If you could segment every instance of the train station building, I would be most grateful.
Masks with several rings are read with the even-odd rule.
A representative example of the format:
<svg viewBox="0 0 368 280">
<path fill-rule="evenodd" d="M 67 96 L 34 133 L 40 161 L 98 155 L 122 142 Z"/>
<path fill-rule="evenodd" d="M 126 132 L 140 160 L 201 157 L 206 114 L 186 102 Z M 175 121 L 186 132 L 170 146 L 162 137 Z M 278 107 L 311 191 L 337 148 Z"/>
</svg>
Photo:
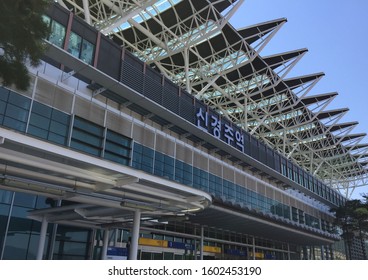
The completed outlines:
<svg viewBox="0 0 368 280">
<path fill-rule="evenodd" d="M 52 4 L 44 18 L 51 29 L 47 50 L 40 66 L 30 69 L 32 83 L 27 91 L 20 91 L 13 87 L 0 87 L 0 259 L 308 259 L 345 259 L 344 243 L 333 223 L 335 218 L 329 209 L 342 205 L 347 199 L 339 189 L 367 177 L 367 145 L 359 143 L 366 134 L 351 134 L 357 122 L 345 123 L 339 121 L 348 109 L 327 109 L 337 93 L 312 93 L 313 86 L 324 76 L 323 72 L 291 77 L 292 69 L 306 53 L 306 48 L 268 56 L 260 55 L 263 49 L 287 20 L 283 18 L 235 30 L 229 21 L 243 1 L 165 0 L 154 1 L 60 0 Z M 364 248 L 358 241 L 353 251 L 357 258 L 363 255 Z"/>
</svg>

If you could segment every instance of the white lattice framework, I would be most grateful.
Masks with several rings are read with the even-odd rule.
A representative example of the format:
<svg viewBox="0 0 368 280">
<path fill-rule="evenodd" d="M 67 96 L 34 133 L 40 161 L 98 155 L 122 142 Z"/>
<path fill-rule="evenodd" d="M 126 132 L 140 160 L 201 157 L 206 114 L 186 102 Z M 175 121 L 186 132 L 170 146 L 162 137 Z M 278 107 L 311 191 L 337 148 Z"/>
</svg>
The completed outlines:
<svg viewBox="0 0 368 280">
<path fill-rule="evenodd" d="M 148 1 L 134 0 L 127 1 L 107 0 L 57 0 L 60 4 L 69 9 L 105 34 L 124 46 L 145 62 L 157 68 L 167 77 L 212 107 L 235 123 L 285 155 L 313 174 L 320 178 L 349 197 L 356 188 L 368 184 L 368 145 L 359 144 L 366 134 L 350 134 L 357 123 L 338 123 L 349 109 L 327 110 L 328 106 L 338 93 L 331 93 L 311 96 L 307 94 L 324 75 L 320 73 L 288 79 L 285 77 L 308 50 L 303 49 L 261 58 L 260 52 L 287 20 L 280 19 L 236 30 L 229 23 L 230 18 L 245 0 L 170 0 Z"/>
</svg>

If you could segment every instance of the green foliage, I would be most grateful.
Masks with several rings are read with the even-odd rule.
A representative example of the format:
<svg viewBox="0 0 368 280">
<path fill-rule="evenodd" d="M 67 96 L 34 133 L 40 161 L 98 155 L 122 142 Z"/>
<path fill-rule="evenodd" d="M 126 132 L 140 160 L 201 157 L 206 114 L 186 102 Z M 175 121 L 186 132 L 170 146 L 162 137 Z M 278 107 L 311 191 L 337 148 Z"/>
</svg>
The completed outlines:
<svg viewBox="0 0 368 280">
<path fill-rule="evenodd" d="M 4 85 L 14 84 L 18 89 L 25 90 L 29 86 L 30 78 L 25 64 L 28 62 L 33 66 L 37 66 L 45 50 L 45 45 L 42 40 L 47 37 L 49 30 L 47 24 L 43 21 L 42 16 L 46 11 L 49 2 L 46 0 L 0 0 L 0 7 L 1 14 L 0 19 L 0 77 Z"/>
<path fill-rule="evenodd" d="M 352 240 L 355 236 L 359 236 L 362 243 L 365 238 L 365 236 L 368 232 L 368 194 L 363 195 L 364 200 L 349 200 L 343 205 L 339 207 L 330 210 L 335 214 L 335 225 L 342 229 L 342 237 L 346 243 L 349 259 L 351 259 L 351 248 L 350 250 Z"/>
<path fill-rule="evenodd" d="M 335 213 L 335 224 L 340 227 L 344 230 L 352 231 L 357 230 L 368 230 L 367 224 L 368 218 L 368 203 L 364 202 L 360 200 L 348 200 L 345 204 L 339 207 L 330 210 Z"/>
</svg>

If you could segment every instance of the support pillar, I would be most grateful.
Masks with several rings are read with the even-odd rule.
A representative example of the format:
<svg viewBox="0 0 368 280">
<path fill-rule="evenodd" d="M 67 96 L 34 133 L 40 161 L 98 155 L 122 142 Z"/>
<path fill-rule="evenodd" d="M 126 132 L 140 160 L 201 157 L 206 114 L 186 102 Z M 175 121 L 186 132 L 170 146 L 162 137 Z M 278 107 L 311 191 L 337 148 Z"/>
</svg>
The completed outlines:
<svg viewBox="0 0 368 280">
<path fill-rule="evenodd" d="M 257 259 L 256 258 L 256 252 L 255 241 L 255 237 L 253 237 L 253 247 L 252 245 L 253 249 L 253 260 Z"/>
<path fill-rule="evenodd" d="M 291 260 L 290 247 L 289 243 L 287 243 L 288 255 L 288 260 Z"/>
<path fill-rule="evenodd" d="M 323 254 L 325 254 L 324 247 L 325 246 L 321 245 L 321 259 L 324 260 L 325 259 L 325 255 Z"/>
<path fill-rule="evenodd" d="M 118 242 L 118 237 L 119 231 L 118 233 L 119 229 L 115 229 L 114 232 L 114 247 L 116 247 Z"/>
<path fill-rule="evenodd" d="M 314 244 L 312 247 L 311 245 L 311 255 L 310 260 L 316 260 L 316 252 Z"/>
<path fill-rule="evenodd" d="M 131 234 L 131 241 L 129 255 L 129 260 L 137 260 L 138 248 L 138 244 L 140 225 L 141 214 L 140 210 L 136 209 L 134 213 L 133 224 L 133 226 Z"/>
<path fill-rule="evenodd" d="M 36 257 L 37 260 L 42 260 L 43 258 L 43 254 L 46 240 L 46 236 L 47 232 L 48 222 L 45 216 L 44 216 L 42 220 L 41 228 L 40 233 L 40 237 L 39 241 L 37 254 Z"/>
<path fill-rule="evenodd" d="M 48 257 L 49 260 L 52 260 L 54 255 L 55 245 L 57 233 L 58 225 L 57 223 L 54 223 L 52 228 L 52 232 L 50 237 L 49 239 L 50 245 Z M 61 202 L 62 202 L 60 199 L 56 201 L 56 206 L 59 207 L 61 206 Z"/>
<path fill-rule="evenodd" d="M 194 260 L 197 260 L 197 245 L 198 241 L 197 238 L 195 236 L 194 242 L 194 250 L 193 254 L 194 256 Z M 194 231 L 194 235 L 196 236 L 197 232 L 197 228 L 195 226 Z"/>
<path fill-rule="evenodd" d="M 201 232 L 200 247 L 200 260 L 203 260 L 203 255 L 204 239 L 204 228 L 205 227 L 201 226 Z"/>
<path fill-rule="evenodd" d="M 334 260 L 334 255 L 333 246 L 331 245 L 329 245 L 330 251 L 330 259 L 333 260 Z"/>
<path fill-rule="evenodd" d="M 106 228 L 104 231 L 103 244 L 102 250 L 101 257 L 102 260 L 106 260 L 107 256 L 107 250 L 109 243 L 109 229 Z"/>
<path fill-rule="evenodd" d="M 330 260 L 330 248 L 327 244 L 325 247 L 326 253 L 326 260 Z"/>
<path fill-rule="evenodd" d="M 303 252 L 303 258 L 304 260 L 308 260 L 308 257 L 307 246 L 303 246 L 302 250 Z"/>
</svg>

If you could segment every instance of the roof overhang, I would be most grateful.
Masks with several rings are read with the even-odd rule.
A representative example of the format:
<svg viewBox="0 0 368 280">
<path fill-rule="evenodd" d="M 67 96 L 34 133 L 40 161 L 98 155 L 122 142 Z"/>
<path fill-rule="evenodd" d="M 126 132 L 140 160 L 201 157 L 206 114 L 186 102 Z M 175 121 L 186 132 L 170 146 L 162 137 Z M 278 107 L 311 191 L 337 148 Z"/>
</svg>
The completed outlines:
<svg viewBox="0 0 368 280">
<path fill-rule="evenodd" d="M 101 216 L 101 223 L 122 221 L 122 217 L 131 215 L 138 209 L 142 214 L 142 219 L 150 217 L 173 216 L 177 215 L 182 216 L 202 210 L 210 205 L 212 201 L 211 196 L 203 191 L 156 176 L 122 165 L 85 154 L 12 131 L 0 127 L 0 137 L 4 140 L 0 147 L 0 186 L 4 189 L 27 192 L 44 196 L 56 200 L 66 200 L 78 204 L 96 207 L 106 214 L 105 218 Z"/>
<path fill-rule="evenodd" d="M 242 211 L 219 204 L 215 202 L 206 210 L 193 216 L 189 216 L 189 221 L 209 226 L 252 235 L 264 238 L 302 245 L 322 245 L 331 244 L 340 238 L 336 235 L 330 234 L 316 229 L 295 223 L 289 220 L 278 217 L 272 217 L 274 215 L 253 211 Z"/>
</svg>

